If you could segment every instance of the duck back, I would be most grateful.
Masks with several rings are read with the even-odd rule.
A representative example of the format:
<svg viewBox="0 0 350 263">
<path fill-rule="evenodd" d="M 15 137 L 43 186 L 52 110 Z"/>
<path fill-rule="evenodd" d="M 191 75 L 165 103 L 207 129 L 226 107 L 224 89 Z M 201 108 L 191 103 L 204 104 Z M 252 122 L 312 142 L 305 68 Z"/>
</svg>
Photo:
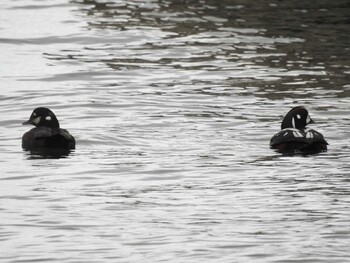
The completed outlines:
<svg viewBox="0 0 350 263">
<path fill-rule="evenodd" d="M 328 143 L 324 138 L 322 134 L 312 129 L 301 130 L 293 128 L 287 128 L 282 130 L 273 136 L 270 141 L 270 147 L 278 150 L 282 152 L 290 152 L 294 151 L 315 153 L 327 150 Z"/>
<path fill-rule="evenodd" d="M 67 130 L 59 128 L 40 127 L 36 127 L 25 133 L 22 138 L 22 147 L 27 150 L 44 148 L 57 149 L 75 149 L 75 139 Z"/>
</svg>

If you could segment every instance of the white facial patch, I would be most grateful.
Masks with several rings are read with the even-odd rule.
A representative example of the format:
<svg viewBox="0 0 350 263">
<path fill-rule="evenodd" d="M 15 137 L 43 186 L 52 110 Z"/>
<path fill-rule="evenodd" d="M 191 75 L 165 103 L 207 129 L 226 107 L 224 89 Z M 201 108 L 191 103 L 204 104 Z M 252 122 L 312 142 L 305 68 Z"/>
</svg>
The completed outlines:
<svg viewBox="0 0 350 263">
<path fill-rule="evenodd" d="M 298 114 L 295 116 L 299 119 L 301 119 L 301 116 Z"/>
<path fill-rule="evenodd" d="M 310 123 L 311 121 L 311 119 L 308 113 L 306 120 L 306 123 Z"/>
<path fill-rule="evenodd" d="M 41 118 L 40 116 L 38 117 L 37 117 L 33 119 L 33 123 L 38 124 L 40 122 Z"/>
<path fill-rule="evenodd" d="M 37 116 L 36 112 L 33 112 L 33 116 L 36 117 Z"/>
<path fill-rule="evenodd" d="M 51 121 L 52 117 L 51 119 L 51 116 L 47 116 L 45 119 L 45 120 L 50 121 Z"/>
</svg>

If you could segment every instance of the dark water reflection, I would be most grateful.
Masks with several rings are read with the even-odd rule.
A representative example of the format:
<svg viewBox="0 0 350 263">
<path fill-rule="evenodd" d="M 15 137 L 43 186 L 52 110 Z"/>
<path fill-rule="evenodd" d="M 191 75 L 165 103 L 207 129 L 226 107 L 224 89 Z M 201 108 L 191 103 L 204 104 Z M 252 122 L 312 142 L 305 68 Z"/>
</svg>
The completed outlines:
<svg viewBox="0 0 350 263">
<path fill-rule="evenodd" d="M 0 94 L 0 139 L 2 146 L 0 162 L 2 166 L 0 208 L 2 212 L 0 235 L 2 246 L 1 261 L 12 262 L 42 261 L 59 262 L 202 262 L 347 262 L 349 242 L 349 180 L 350 162 L 349 145 L 349 22 L 350 4 L 346 1 L 210 1 L 71 1 L 59 0 L 54 3 L 43 1 L 16 2 L 3 0 L 0 35 L 1 55 L 4 67 L 0 67 L 2 87 Z M 48 106 L 59 116 L 61 124 L 73 134 L 77 141 L 76 150 L 63 158 L 51 158 L 22 151 L 20 139 L 25 130 L 20 123 L 37 106 Z M 282 116 L 294 105 L 305 105 L 316 122 L 312 127 L 322 132 L 330 145 L 328 152 L 305 156 L 285 156 L 268 149 L 269 138 L 279 129 Z"/>
<path fill-rule="evenodd" d="M 72 150 L 60 149 L 37 149 L 35 150 L 26 150 L 26 154 L 28 155 L 28 159 L 54 159 L 67 158 L 71 153 L 72 155 Z"/>
<path fill-rule="evenodd" d="M 99 35 L 90 41 L 103 43 L 91 43 L 83 49 L 66 51 L 59 54 L 47 54 L 47 59 L 70 60 L 99 65 L 104 64 L 109 73 L 89 72 L 90 76 L 115 83 L 115 73 L 119 74 L 117 83 L 121 85 L 135 81 L 135 76 L 141 77 L 142 83 L 138 82 L 134 85 L 158 86 L 152 90 L 159 94 L 164 92 L 164 86 L 174 87 L 174 83 L 185 85 L 184 93 L 211 94 L 229 96 L 234 89 L 242 94 L 252 95 L 272 100 L 287 99 L 296 100 L 307 97 L 336 97 L 347 98 L 349 94 L 348 79 L 349 74 L 348 47 L 348 19 L 345 11 L 349 9 L 347 1 L 332 3 L 328 1 L 319 1 L 315 3 L 281 2 L 269 3 L 263 1 L 251 3 L 236 1 L 181 1 L 117 2 L 75 1 L 86 15 L 88 22 L 88 29 Z M 144 78 L 145 71 L 153 75 L 152 78 Z M 195 84 L 194 89 L 187 86 Z"/>
</svg>

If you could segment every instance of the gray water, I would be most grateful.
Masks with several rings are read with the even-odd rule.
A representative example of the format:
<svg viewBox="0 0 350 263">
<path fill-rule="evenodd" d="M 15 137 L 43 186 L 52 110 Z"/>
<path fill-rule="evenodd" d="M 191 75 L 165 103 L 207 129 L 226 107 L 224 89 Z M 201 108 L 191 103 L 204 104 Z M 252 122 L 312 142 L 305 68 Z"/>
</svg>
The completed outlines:
<svg viewBox="0 0 350 263">
<path fill-rule="evenodd" d="M 288 1 L 140 0 L 98 1 L 93 0 L 17 1 L 5 0 L 0 2 L 0 80 L 0 137 L 1 143 L 0 222 L 1 262 L 350 262 L 350 128 L 349 106 L 350 84 L 350 5 L 348 1 Z M 330 145 L 328 152 L 305 156 L 284 156 L 269 149 L 269 138 L 279 130 L 282 117 L 292 106 L 305 105 L 316 122 L 311 127 L 323 133 Z M 21 135 L 31 127 L 21 125 L 37 106 L 47 106 L 55 112 L 63 128 L 68 129 L 77 139 L 76 151 L 62 158 L 48 158 L 23 151 L 21 147 Z"/>
</svg>

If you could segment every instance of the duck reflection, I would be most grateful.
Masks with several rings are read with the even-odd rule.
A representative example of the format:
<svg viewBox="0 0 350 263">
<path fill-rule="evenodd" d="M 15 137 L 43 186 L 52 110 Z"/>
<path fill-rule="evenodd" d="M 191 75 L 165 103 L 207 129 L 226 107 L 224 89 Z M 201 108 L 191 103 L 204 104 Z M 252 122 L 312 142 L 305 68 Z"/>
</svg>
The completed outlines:
<svg viewBox="0 0 350 263">
<path fill-rule="evenodd" d="M 74 150 L 66 149 L 48 149 L 40 148 L 42 149 L 23 150 L 26 152 L 27 158 L 28 159 L 57 159 L 66 158 L 74 153 Z"/>
</svg>

